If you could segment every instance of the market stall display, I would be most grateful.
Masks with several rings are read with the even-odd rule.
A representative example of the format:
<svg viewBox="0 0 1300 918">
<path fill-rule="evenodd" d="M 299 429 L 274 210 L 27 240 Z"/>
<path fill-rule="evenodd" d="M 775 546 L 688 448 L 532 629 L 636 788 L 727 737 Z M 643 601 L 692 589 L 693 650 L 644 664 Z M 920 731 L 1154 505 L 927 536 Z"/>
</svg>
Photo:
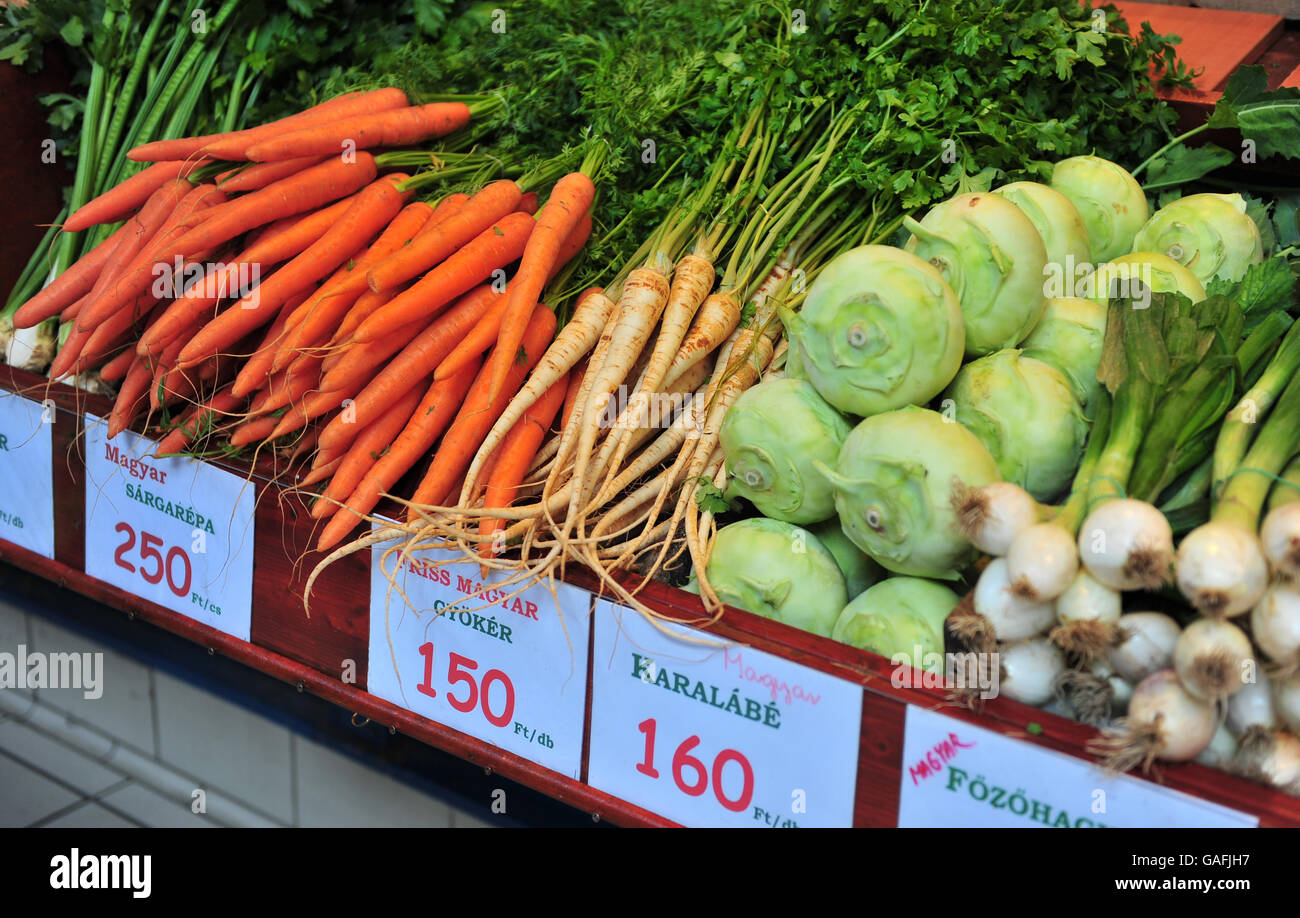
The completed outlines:
<svg viewBox="0 0 1300 918">
<path fill-rule="evenodd" d="M 95 234 L 41 289 L 16 290 L 5 316 L 17 330 L 48 328 L 53 352 L 7 372 L 15 404 L 45 406 L 49 453 L 23 453 L 37 468 L 81 448 L 70 497 L 50 492 L 55 535 L 4 552 L 142 598 L 155 621 L 181 615 L 284 674 L 303 663 L 336 681 L 321 689 L 354 705 L 360 683 L 395 722 L 394 707 L 503 751 L 505 763 L 605 812 L 724 824 L 877 825 L 913 812 L 897 762 L 904 708 L 942 698 L 961 723 L 1025 722 L 1023 704 L 1080 721 L 1047 743 L 1120 772 L 1195 759 L 1237 775 L 1222 787 L 1196 770 L 1169 771 L 1177 786 L 1273 824 L 1300 820 L 1293 686 L 1300 645 L 1293 592 L 1297 456 L 1296 191 L 1232 184 L 1224 148 L 1200 143 L 1206 130 L 1237 129 L 1261 159 L 1300 153 L 1300 90 L 1269 90 L 1263 70 L 1238 68 L 1201 122 L 1181 132 L 1148 78 L 1188 88 L 1191 77 L 1149 25 L 1133 40 L 1115 12 L 1039 1 L 1015 8 L 897 3 L 801 18 L 736 4 L 717 8 L 715 28 L 664 41 L 687 9 L 559 9 L 544 22 L 519 10 L 512 44 L 478 57 L 466 37 L 493 25 L 474 7 L 387 56 L 344 72 L 316 104 L 202 132 L 142 130 L 103 148 L 113 182 L 76 186 L 65 230 Z M 767 744 L 762 726 L 829 756 L 821 779 Z M 53 382 L 98 377 L 113 402 L 80 405 Z M 524 52 L 529 36 L 558 51 L 594 42 L 601 52 L 563 63 Z M 818 780 L 827 794 L 787 817 L 789 790 Z M 654 755 L 668 755 L 677 791 L 717 806 L 686 805 L 660 778 Z M 700 712 L 677 697 L 709 707 L 709 736 L 677 727 Z M 604 669 L 632 641 L 631 684 Z M 368 681 L 340 677 L 338 660 L 368 659 Z M 1241 696 L 1256 705 L 1221 728 L 1216 714 Z M 667 706 L 638 721 L 642 687 Z M 555 697 L 546 722 L 521 697 Z M 277 588 L 264 583 L 266 563 L 288 568 Z M 519 639 L 538 649 L 517 659 L 504 652 Z M 286 533 L 267 562 L 268 527 Z"/>
</svg>

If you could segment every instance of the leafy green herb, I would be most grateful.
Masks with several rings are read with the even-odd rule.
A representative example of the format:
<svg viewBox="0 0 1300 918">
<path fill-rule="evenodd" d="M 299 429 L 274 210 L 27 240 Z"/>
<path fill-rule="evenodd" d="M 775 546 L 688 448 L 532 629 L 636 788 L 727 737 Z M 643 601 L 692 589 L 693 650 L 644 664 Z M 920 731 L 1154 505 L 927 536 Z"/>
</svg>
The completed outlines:
<svg viewBox="0 0 1300 918">
<path fill-rule="evenodd" d="M 701 477 L 697 479 L 698 485 L 695 496 L 698 507 L 703 511 L 717 515 L 734 510 L 735 506 L 732 502 L 728 501 L 723 492 L 709 478 Z"/>
</svg>

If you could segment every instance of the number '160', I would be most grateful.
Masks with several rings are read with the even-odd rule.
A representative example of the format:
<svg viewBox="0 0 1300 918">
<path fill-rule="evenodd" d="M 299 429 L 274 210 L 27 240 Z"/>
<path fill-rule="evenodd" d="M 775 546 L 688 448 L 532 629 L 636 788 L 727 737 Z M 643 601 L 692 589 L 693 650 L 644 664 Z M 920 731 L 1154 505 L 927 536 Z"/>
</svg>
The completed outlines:
<svg viewBox="0 0 1300 918">
<path fill-rule="evenodd" d="M 718 753 L 713 762 L 711 773 L 714 796 L 722 806 L 731 812 L 742 812 L 750 805 L 754 791 L 754 773 L 751 765 L 745 756 L 736 750 L 728 748 Z M 707 791 L 710 781 L 710 772 L 702 761 L 690 754 L 701 742 L 700 737 L 692 734 L 675 749 L 672 761 L 672 775 L 677 788 L 689 796 L 701 796 Z M 645 736 L 644 760 L 636 765 L 636 770 L 649 777 L 657 779 L 660 773 L 654 766 L 656 722 L 652 717 L 638 724 L 638 728 Z M 723 770 L 729 762 L 736 762 L 742 770 L 742 787 L 738 797 L 732 800 L 726 796 L 722 787 Z M 685 774 L 688 770 L 694 773 L 695 780 L 687 782 Z"/>
</svg>

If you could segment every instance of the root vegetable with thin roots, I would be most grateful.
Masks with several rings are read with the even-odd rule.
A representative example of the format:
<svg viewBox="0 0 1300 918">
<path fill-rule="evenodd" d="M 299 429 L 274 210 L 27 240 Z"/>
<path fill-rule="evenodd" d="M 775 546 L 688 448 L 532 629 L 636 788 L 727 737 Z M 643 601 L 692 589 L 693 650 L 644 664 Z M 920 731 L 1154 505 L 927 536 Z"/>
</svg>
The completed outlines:
<svg viewBox="0 0 1300 918">
<path fill-rule="evenodd" d="M 1146 502 L 1124 498 L 1108 500 L 1089 513 L 1080 527 L 1078 538 L 1078 554 L 1087 571 L 1098 581 L 1115 590 L 1156 589 L 1168 580 L 1173 566 L 1174 553 L 1172 529 L 1162 512 Z"/>
<path fill-rule="evenodd" d="M 1117 626 L 1119 643 L 1108 652 L 1107 660 L 1118 674 L 1131 683 L 1138 683 L 1154 673 L 1172 667 L 1174 650 L 1182 630 L 1178 623 L 1165 614 L 1156 612 L 1134 612 L 1120 616 Z"/>
<path fill-rule="evenodd" d="M 1249 638 L 1239 628 L 1225 621 L 1201 618 L 1185 628 L 1175 647 L 1174 656 L 1174 667 L 1185 688 L 1194 695 L 1205 700 L 1218 702 L 1239 691 L 1256 668 Z"/>
<path fill-rule="evenodd" d="M 1266 558 L 1278 574 L 1293 580 L 1300 580 L 1300 501 L 1283 504 L 1273 509 L 1266 515 L 1260 529 L 1260 536 Z"/>
<path fill-rule="evenodd" d="M 1024 488 L 1009 482 L 997 481 L 975 489 L 962 487 L 954 490 L 952 504 L 960 530 L 980 551 L 995 557 L 1005 556 L 1010 549 L 1011 543 L 1021 531 L 1043 520 L 1043 511 L 1037 501 Z"/>
<path fill-rule="evenodd" d="M 1101 659 L 1118 641 L 1117 625 L 1121 617 L 1121 598 L 1119 593 L 1100 583 L 1084 571 L 1079 571 L 1070 585 L 1055 601 L 1055 609 L 1058 626 L 1052 629 L 1050 639 L 1067 654 L 1089 661 Z"/>
<path fill-rule="evenodd" d="M 1101 755 L 1106 766 L 1114 771 L 1123 772 L 1141 766 L 1145 772 L 1155 760 L 1179 762 L 1194 759 L 1211 743 L 1218 724 L 1214 706 L 1188 692 L 1173 669 L 1157 671 L 1135 686 L 1126 716 L 1120 724 L 1108 730 L 1090 745 L 1090 751 Z"/>
<path fill-rule="evenodd" d="M 1233 764 L 1245 776 L 1295 795 L 1300 795 L 1300 739 L 1285 731 L 1275 730 L 1270 732 L 1255 734 L 1250 742 L 1243 742 Z"/>
</svg>

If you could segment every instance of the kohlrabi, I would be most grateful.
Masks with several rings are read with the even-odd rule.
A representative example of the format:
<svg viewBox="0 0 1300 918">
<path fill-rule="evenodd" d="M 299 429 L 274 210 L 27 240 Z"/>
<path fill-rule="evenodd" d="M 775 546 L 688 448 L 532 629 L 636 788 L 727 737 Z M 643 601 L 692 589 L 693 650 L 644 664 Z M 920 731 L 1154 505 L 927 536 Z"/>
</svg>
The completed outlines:
<svg viewBox="0 0 1300 918">
<path fill-rule="evenodd" d="M 965 339 L 961 306 L 953 291 L 932 264 L 891 246 L 867 245 L 838 255 L 818 274 L 799 313 L 782 312 L 790 344 L 789 375 L 808 379 L 832 406 L 851 415 L 867 416 L 931 399 L 952 379 L 961 363 Z"/>
<path fill-rule="evenodd" d="M 909 577 L 892 577 L 869 588 L 845 607 L 834 626 L 831 636 L 836 640 L 889 657 L 902 654 L 912 661 L 919 649 L 924 668 L 939 672 L 944 649 L 943 624 L 948 614 L 960 601 L 960 597 L 945 586 L 925 579 Z"/>
<path fill-rule="evenodd" d="M 1118 257 L 1101 265 L 1078 285 L 1084 295 L 1104 306 L 1112 299 L 1119 298 L 1131 301 L 1136 308 L 1146 308 L 1152 293 L 1181 293 L 1194 303 L 1204 300 L 1206 295 L 1202 284 L 1192 272 L 1166 255 L 1156 252 L 1140 251 Z"/>
<path fill-rule="evenodd" d="M 1101 386 L 1097 376 L 1104 339 L 1107 314 L 1106 305 L 1080 297 L 1049 298 L 1043 317 L 1022 346 L 1022 355 L 1049 363 L 1065 375 L 1084 409 L 1085 417 L 1091 417 Z"/>
<path fill-rule="evenodd" d="M 960 302 L 966 330 L 965 348 L 967 355 L 978 356 L 1019 344 L 1034 329 L 1045 307 L 1044 272 L 1047 259 L 1045 244 L 1030 220 L 1014 203 L 994 193 L 960 194 L 932 208 L 920 222 L 904 217 L 904 225 L 913 234 L 906 244 L 907 250 L 936 266 L 954 290 Z"/>
<path fill-rule="evenodd" d="M 951 499 L 954 489 L 977 488 L 1000 479 L 996 462 L 977 437 L 960 424 L 933 411 L 911 406 L 865 419 L 846 437 L 835 467 L 824 469 L 834 488 L 837 513 L 846 535 L 859 547 L 886 568 L 906 575 L 955 580 L 961 568 L 974 558 L 974 546 L 958 531 Z"/>
<path fill-rule="evenodd" d="M 783 521 L 755 518 L 732 523 L 718 531 L 707 567 L 708 578 L 719 598 L 725 603 L 826 637 L 848 600 L 844 578 L 833 556 L 811 532 Z"/>
<path fill-rule="evenodd" d="M 849 597 L 853 599 L 886 576 L 880 566 L 853 543 L 843 531 L 838 518 L 832 518 L 809 528 L 824 546 L 834 557 L 845 579 Z"/>
<path fill-rule="evenodd" d="M 730 491 L 749 500 L 766 517 L 799 524 L 819 522 L 835 515 L 834 495 L 830 484 L 812 463 L 834 464 L 842 442 L 852 428 L 847 420 L 823 400 L 810 382 L 787 378 L 767 380 L 743 393 L 725 415 L 719 437 L 726 459 Z"/>
<path fill-rule="evenodd" d="M 993 455 L 1003 479 L 1023 487 L 1036 499 L 1043 502 L 1056 497 L 1065 489 L 1078 466 L 1088 429 L 1081 407 L 1066 377 L 1056 368 L 1010 348 L 975 360 L 961 369 L 943 396 L 953 402 L 956 420 L 973 432 Z"/>
<path fill-rule="evenodd" d="M 1092 259 L 1097 262 L 1105 262 L 1131 251 L 1134 236 L 1148 219 L 1149 209 L 1145 195 L 1139 183 L 1126 170 L 1112 162 L 1095 156 L 1075 156 L 1059 162 L 1053 168 L 1051 187 L 1066 196 L 1075 206 L 1082 218 L 1088 234 Z"/>
<path fill-rule="evenodd" d="M 1256 222 L 1246 214 L 1247 204 L 1240 194 L 1221 194 L 1201 193 L 1180 198 L 1157 211 L 1138 232 L 1133 243 L 1133 250 L 1159 252 L 1187 267 L 1204 285 L 1214 278 L 1235 282 L 1243 277 L 1250 266 L 1261 262 L 1263 257 L 1262 241 Z"/>
<path fill-rule="evenodd" d="M 1058 287 L 1044 291 L 1048 297 L 1073 296 L 1072 279 L 1080 272 L 1092 270 L 1092 258 L 1087 229 L 1078 210 L 1066 196 L 1047 185 L 1033 182 L 1016 182 L 994 189 L 993 193 L 1008 199 L 1028 217 L 1044 242 L 1048 260 L 1045 268 L 1049 289 L 1054 278 L 1059 282 Z"/>
</svg>

